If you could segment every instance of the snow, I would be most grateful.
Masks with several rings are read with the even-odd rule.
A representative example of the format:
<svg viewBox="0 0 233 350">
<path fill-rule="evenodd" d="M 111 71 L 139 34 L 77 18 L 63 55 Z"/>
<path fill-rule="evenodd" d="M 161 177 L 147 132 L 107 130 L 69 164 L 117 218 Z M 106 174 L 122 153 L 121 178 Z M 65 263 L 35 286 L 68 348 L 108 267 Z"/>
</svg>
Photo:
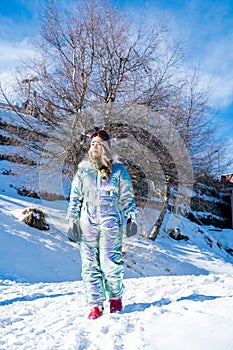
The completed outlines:
<svg viewBox="0 0 233 350">
<path fill-rule="evenodd" d="M 149 277 L 130 279 L 125 280 L 125 307 L 121 313 L 112 315 L 107 310 L 102 318 L 94 321 L 89 321 L 86 317 L 85 299 L 81 282 L 72 282 L 24 284 L 7 281 L 1 283 L 1 336 L 0 345 L 2 349 L 122 349 L 219 349 L 232 349 L 232 313 L 233 309 L 232 296 L 232 277 L 223 275 L 219 276 L 212 275 L 206 276 L 173 276 Z"/>
<path fill-rule="evenodd" d="M 140 236 L 124 240 L 125 277 L 124 282 L 125 288 L 123 302 L 124 308 L 119 314 L 110 314 L 107 300 L 105 304 L 104 315 L 99 319 L 92 321 L 87 319 L 89 310 L 85 302 L 85 295 L 81 278 L 81 266 L 78 246 L 68 241 L 66 237 L 66 223 L 65 219 L 68 202 L 64 201 L 51 202 L 19 196 L 15 189 L 17 177 L 0 174 L 0 298 L 0 350 L 85 350 L 121 350 L 187 350 L 231 350 L 233 346 L 233 256 L 226 252 L 227 247 L 233 249 L 233 231 L 229 229 L 216 231 L 214 227 L 200 226 L 184 218 L 180 223 L 180 231 L 190 238 L 186 241 L 175 241 L 162 231 L 154 242 Z M 50 226 L 50 231 L 40 231 L 22 222 L 22 210 L 27 207 L 35 207 L 43 210 L 46 214 L 46 219 Z M 8 165 L 3 160 L 1 167 Z"/>
</svg>

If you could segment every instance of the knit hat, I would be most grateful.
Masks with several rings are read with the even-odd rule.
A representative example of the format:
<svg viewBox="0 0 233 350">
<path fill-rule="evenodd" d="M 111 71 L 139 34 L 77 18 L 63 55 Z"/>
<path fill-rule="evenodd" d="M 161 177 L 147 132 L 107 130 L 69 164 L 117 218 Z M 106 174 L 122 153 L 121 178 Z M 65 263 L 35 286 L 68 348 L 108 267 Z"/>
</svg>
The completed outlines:
<svg viewBox="0 0 233 350">
<path fill-rule="evenodd" d="M 108 133 L 104 130 L 98 130 L 100 131 L 95 131 L 91 136 L 91 141 L 98 141 L 106 150 L 110 151 L 111 144 L 110 139 L 110 137 Z"/>
</svg>

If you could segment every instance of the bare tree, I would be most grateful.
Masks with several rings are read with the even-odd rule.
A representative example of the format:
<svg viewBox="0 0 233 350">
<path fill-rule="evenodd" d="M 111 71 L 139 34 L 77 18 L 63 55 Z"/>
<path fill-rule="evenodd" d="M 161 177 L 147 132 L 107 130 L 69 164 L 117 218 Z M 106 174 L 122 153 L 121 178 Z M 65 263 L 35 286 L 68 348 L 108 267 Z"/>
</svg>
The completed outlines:
<svg viewBox="0 0 233 350">
<path fill-rule="evenodd" d="M 58 11 L 52 1 L 43 13 L 41 24 L 41 35 L 37 45 L 37 49 L 35 57 L 25 62 L 21 68 L 21 73 L 18 77 L 18 83 L 17 90 L 29 104 L 26 111 L 52 127 L 59 126 L 59 134 L 64 133 L 63 137 L 70 140 L 69 151 L 72 150 L 73 156 L 69 158 L 76 164 L 77 157 L 85 151 L 86 147 L 84 140 L 88 130 L 94 125 L 93 115 L 102 115 L 104 125 L 108 126 L 108 116 L 114 103 L 132 103 L 147 91 L 153 66 L 160 55 L 160 45 L 163 41 L 167 29 L 164 23 L 154 27 L 148 31 L 142 28 L 136 29 L 128 17 L 122 14 L 116 6 L 110 6 L 109 2 L 94 0 L 79 2 L 72 12 Z M 162 66 L 158 90 L 162 90 L 163 79 Z M 64 121 L 69 125 L 69 131 L 63 127 Z M 169 62 L 164 69 L 168 71 Z"/>
<path fill-rule="evenodd" d="M 166 22 L 161 22 L 149 28 L 143 26 L 137 27 L 128 15 L 121 13 L 117 7 L 104 0 L 84 0 L 68 11 L 59 11 L 51 1 L 44 11 L 41 22 L 41 34 L 36 46 L 36 56 L 22 65 L 18 78 L 17 91 L 30 104 L 23 110 L 15 110 L 24 124 L 29 123 L 25 117 L 28 112 L 40 122 L 40 132 L 35 131 L 38 138 L 43 130 L 48 137 L 44 137 L 40 146 L 46 165 L 52 157 L 58 161 L 58 169 L 66 161 L 75 167 L 79 160 L 87 150 L 87 135 L 96 126 L 102 125 L 117 138 L 124 139 L 126 130 L 140 146 L 138 150 L 150 165 L 150 170 L 146 169 L 148 179 L 155 183 L 163 178 L 165 190 L 160 196 L 163 203 L 163 208 L 150 238 L 155 240 L 166 214 L 172 188 L 190 187 L 192 176 L 182 177 L 188 162 L 186 148 L 190 153 L 194 166 L 198 167 L 212 150 L 214 156 L 216 147 L 206 148 L 215 131 L 206 122 L 209 117 L 208 90 L 200 90 L 198 86 L 198 76 L 194 74 L 190 81 L 182 77 L 181 70 L 184 52 L 179 43 L 170 43 Z M 38 150 L 38 142 L 30 142 L 30 148 Z M 143 110 L 138 110 L 135 106 L 143 106 L 152 113 L 148 113 Z M 153 175 L 159 169 L 163 169 L 155 181 Z M 204 158 L 200 159 L 200 153 L 206 149 Z M 136 167 L 138 158 L 130 167 Z M 127 159 L 127 152 L 122 153 Z M 159 187 L 157 193 L 162 193 Z M 156 162 L 152 154 L 156 155 Z"/>
</svg>

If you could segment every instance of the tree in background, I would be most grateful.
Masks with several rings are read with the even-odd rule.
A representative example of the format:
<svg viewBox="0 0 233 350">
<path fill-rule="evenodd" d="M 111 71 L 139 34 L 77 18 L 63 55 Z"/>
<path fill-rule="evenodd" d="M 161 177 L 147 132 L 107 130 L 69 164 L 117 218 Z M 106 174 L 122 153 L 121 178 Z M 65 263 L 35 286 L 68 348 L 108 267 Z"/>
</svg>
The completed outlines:
<svg viewBox="0 0 233 350">
<path fill-rule="evenodd" d="M 172 188 L 190 188 L 193 181 L 191 168 L 186 178 L 181 180 L 182 172 L 187 172 L 187 153 L 184 148 L 188 150 L 195 174 L 211 171 L 211 165 L 208 161 L 210 155 L 217 158 L 216 149 L 219 153 L 222 147 L 214 140 L 215 126 L 211 121 L 211 111 L 208 105 L 209 90 L 200 89 L 198 73 L 196 71 L 190 79 L 184 75 L 182 67 L 184 52 L 179 43 L 171 43 L 167 23 L 163 22 L 153 24 L 138 26 L 115 6 L 104 0 L 84 0 L 68 11 L 57 8 L 52 1 L 43 12 L 40 37 L 37 43 L 35 57 L 25 62 L 21 67 L 17 87 L 19 98 L 29 101 L 25 111 L 14 109 L 25 126 L 28 122 L 23 112 L 29 113 L 39 121 L 40 129 L 31 130 L 32 139 L 27 137 L 25 141 L 30 149 L 40 153 L 49 164 L 52 158 L 58 161 L 58 170 L 61 163 L 72 164 L 74 172 L 77 164 L 87 149 L 87 136 L 95 127 L 104 126 L 119 141 L 129 137 L 139 144 L 138 152 L 144 159 L 141 169 L 149 162 L 151 169 L 144 171 L 155 185 L 163 179 L 165 191 L 157 186 L 156 190 L 164 204 L 150 239 L 156 238 L 167 210 Z M 129 162 L 131 156 L 124 143 L 124 152 L 121 152 L 123 141 L 117 149 L 122 155 L 123 161 Z M 131 166 L 131 173 L 136 168 L 137 162 L 136 158 Z M 156 177 L 157 168 L 162 169 Z M 155 161 L 151 153 L 156 155 Z"/>
</svg>

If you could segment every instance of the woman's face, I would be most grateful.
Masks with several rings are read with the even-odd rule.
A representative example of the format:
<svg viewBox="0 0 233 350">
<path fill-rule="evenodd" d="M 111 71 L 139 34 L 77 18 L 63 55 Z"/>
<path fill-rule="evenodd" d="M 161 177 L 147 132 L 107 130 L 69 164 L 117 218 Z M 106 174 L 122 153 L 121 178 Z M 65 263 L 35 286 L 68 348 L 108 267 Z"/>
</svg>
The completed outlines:
<svg viewBox="0 0 233 350">
<path fill-rule="evenodd" d="M 90 151 L 91 151 L 93 159 L 94 158 L 99 158 L 101 156 L 102 150 L 102 146 L 100 142 L 98 141 L 93 140 L 91 143 Z"/>
</svg>

